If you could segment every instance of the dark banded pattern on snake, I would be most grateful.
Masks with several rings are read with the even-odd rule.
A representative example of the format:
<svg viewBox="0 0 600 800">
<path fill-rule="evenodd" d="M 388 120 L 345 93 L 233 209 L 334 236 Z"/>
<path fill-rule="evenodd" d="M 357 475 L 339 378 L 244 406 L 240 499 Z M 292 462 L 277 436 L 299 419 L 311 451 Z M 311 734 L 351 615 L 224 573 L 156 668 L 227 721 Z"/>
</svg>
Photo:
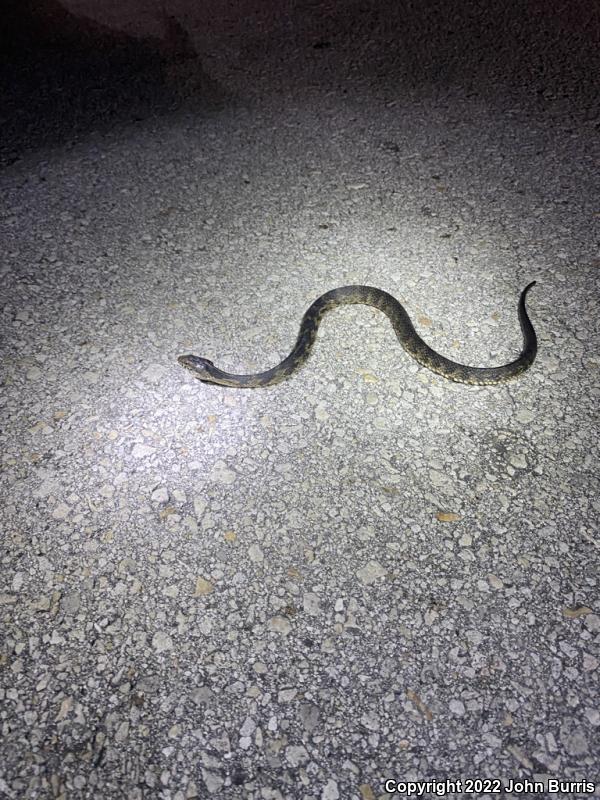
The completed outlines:
<svg viewBox="0 0 600 800">
<path fill-rule="evenodd" d="M 420 364 L 452 381 L 473 385 L 490 385 L 502 383 L 513 379 L 528 369 L 535 359 L 537 351 L 537 337 L 526 310 L 525 299 L 529 290 L 535 285 L 535 280 L 523 290 L 519 299 L 518 312 L 523 338 L 523 348 L 518 358 L 507 364 L 491 367 L 476 367 L 460 364 L 444 357 L 429 347 L 416 331 L 405 309 L 393 296 L 382 290 L 364 285 L 347 286 L 331 290 L 319 297 L 304 314 L 296 342 L 290 354 L 276 366 L 263 372 L 254 374 L 234 374 L 220 370 L 208 359 L 193 355 L 181 355 L 177 361 L 202 382 L 237 388 L 254 388 L 274 385 L 286 379 L 306 361 L 316 338 L 319 323 L 326 312 L 339 305 L 356 304 L 365 304 L 381 310 L 390 320 L 399 341 L 406 352 Z"/>
</svg>

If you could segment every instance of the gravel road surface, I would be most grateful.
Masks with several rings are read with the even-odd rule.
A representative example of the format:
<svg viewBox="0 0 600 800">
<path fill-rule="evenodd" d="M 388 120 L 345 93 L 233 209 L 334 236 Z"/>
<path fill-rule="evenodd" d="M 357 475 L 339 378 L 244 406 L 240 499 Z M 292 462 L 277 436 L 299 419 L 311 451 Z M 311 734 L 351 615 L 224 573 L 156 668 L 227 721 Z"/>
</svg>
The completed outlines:
<svg viewBox="0 0 600 800">
<path fill-rule="evenodd" d="M 372 800 L 389 797 L 600 797 L 600 581 L 598 80 L 600 73 L 600 11 L 592 2 L 491 2 L 284 2 L 171 5 L 146 30 L 135 29 L 138 10 L 104 19 L 81 2 L 53 10 L 57 30 L 12 18 L 14 49 L 4 60 L 0 137 L 0 494 L 0 797 L 16 800 L 247 798 L 253 800 Z M 533 279 L 528 308 L 540 342 L 532 369 L 511 384 L 479 388 L 451 383 L 419 366 L 402 351 L 385 316 L 363 305 L 336 309 L 323 320 L 311 360 L 289 380 L 270 389 L 232 390 L 200 383 L 178 365 L 176 356 L 193 351 L 232 371 L 260 371 L 288 354 L 307 305 L 328 289 L 356 282 L 381 287 L 402 301 L 427 343 L 452 359 L 479 366 L 506 363 L 521 350 L 516 300 Z"/>
</svg>

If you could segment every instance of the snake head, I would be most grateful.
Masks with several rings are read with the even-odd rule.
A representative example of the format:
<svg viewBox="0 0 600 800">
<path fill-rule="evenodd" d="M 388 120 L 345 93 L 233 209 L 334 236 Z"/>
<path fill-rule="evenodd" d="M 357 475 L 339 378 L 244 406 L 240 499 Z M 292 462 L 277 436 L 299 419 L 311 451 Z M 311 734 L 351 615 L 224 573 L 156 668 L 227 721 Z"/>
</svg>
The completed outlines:
<svg viewBox="0 0 600 800">
<path fill-rule="evenodd" d="M 210 368 L 214 367 L 213 362 L 208 359 L 191 354 L 178 356 L 178 363 L 192 372 L 194 376 L 201 380 L 210 380 Z"/>
</svg>

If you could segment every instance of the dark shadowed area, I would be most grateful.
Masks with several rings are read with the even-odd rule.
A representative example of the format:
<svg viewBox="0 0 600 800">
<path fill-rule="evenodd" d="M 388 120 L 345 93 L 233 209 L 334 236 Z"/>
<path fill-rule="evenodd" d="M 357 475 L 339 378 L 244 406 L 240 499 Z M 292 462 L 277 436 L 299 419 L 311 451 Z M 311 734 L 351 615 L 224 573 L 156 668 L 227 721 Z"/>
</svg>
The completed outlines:
<svg viewBox="0 0 600 800">
<path fill-rule="evenodd" d="M 99 3 L 83 0 L 62 4 L 55 0 L 6 0 L 0 34 L 2 74 L 2 159 L 11 161 L 24 149 L 44 143 L 68 143 L 90 131 L 187 107 L 209 109 L 239 99 L 295 93 L 303 88 L 329 86 L 343 94 L 360 84 L 434 97 L 453 87 L 468 95 L 494 102 L 508 92 L 549 113 L 569 113 L 570 108 L 593 119 L 600 63 L 597 6 L 584 0 L 548 4 L 544 2 L 467 3 L 430 0 L 422 3 L 350 2 L 274 2 L 229 4 L 127 0 L 123 3 Z"/>
<path fill-rule="evenodd" d="M 4 8 L 0 40 L 2 134 L 0 139 L 2 160 L 9 163 L 25 150 L 41 145 L 56 144 L 71 145 L 82 136 L 128 122 L 139 122 L 153 114 L 164 114 L 197 102 L 201 108 L 215 107 L 223 98 L 216 84 L 206 76 L 188 33 L 177 19 L 163 11 L 156 35 L 137 35 L 83 15 L 77 15 L 55 0 L 26 1 L 8 0 Z M 122 20 L 132 21 L 131 13 L 124 6 Z M 90 10 L 98 12 L 98 4 L 90 4 Z"/>
</svg>

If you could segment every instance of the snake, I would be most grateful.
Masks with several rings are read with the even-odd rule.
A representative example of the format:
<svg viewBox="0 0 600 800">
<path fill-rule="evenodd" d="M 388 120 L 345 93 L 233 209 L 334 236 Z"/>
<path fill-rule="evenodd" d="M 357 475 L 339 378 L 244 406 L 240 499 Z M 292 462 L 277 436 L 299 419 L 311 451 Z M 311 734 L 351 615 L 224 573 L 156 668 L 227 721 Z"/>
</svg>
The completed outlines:
<svg viewBox="0 0 600 800">
<path fill-rule="evenodd" d="M 451 360 L 433 350 L 417 333 L 406 310 L 398 300 L 383 290 L 365 285 L 351 285 L 330 290 L 316 299 L 304 314 L 295 344 L 289 355 L 273 368 L 254 374 L 235 374 L 221 370 L 209 359 L 191 354 L 178 356 L 178 362 L 202 382 L 236 388 L 252 388 L 272 386 L 286 379 L 307 361 L 313 346 L 321 319 L 330 310 L 340 305 L 362 304 L 379 309 L 388 317 L 401 345 L 410 356 L 421 365 L 451 381 L 472 385 L 494 385 L 510 381 L 529 369 L 535 359 L 537 351 L 537 337 L 527 312 L 525 301 L 528 292 L 537 282 L 533 281 L 522 291 L 518 304 L 518 315 L 523 338 L 523 346 L 520 355 L 515 360 L 499 366 L 481 367 L 468 366 Z"/>
</svg>

